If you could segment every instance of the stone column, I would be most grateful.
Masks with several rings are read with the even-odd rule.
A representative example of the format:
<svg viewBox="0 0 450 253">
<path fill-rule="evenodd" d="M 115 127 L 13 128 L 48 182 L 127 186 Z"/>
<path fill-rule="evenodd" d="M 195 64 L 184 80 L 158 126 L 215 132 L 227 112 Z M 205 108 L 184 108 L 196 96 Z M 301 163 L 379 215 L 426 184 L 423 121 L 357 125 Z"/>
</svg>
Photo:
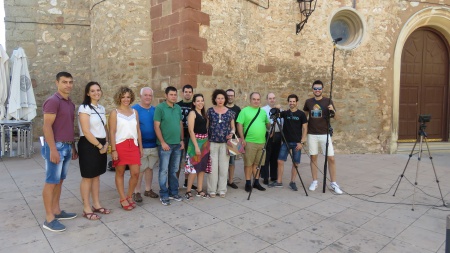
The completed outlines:
<svg viewBox="0 0 450 253">
<path fill-rule="evenodd" d="M 207 40 L 199 36 L 199 29 L 201 25 L 209 26 L 209 15 L 201 11 L 201 0 L 152 0 L 150 9 L 152 37 L 153 44 L 152 53 L 152 85 L 155 90 L 161 90 L 170 85 L 180 88 L 186 84 L 190 84 L 195 88 L 197 85 L 197 79 L 198 75 L 212 75 L 212 65 L 203 62 L 203 53 L 207 51 Z"/>
</svg>

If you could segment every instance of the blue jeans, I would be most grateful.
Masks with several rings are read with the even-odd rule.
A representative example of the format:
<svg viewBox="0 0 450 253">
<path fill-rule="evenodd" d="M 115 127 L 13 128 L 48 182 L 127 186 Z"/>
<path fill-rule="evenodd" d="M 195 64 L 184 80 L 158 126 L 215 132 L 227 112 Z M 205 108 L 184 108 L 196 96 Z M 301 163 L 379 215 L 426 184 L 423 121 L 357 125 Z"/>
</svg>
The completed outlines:
<svg viewBox="0 0 450 253">
<path fill-rule="evenodd" d="M 42 156 L 45 160 L 46 178 L 45 182 L 49 184 L 59 184 L 60 180 L 64 180 L 66 178 L 70 162 L 72 158 L 72 146 L 69 144 L 60 142 L 56 142 L 55 145 L 60 156 L 60 160 L 58 164 L 56 164 L 50 161 L 50 150 L 48 144 L 45 142 L 44 146 L 41 148 L 41 152 Z"/>
<path fill-rule="evenodd" d="M 169 196 L 178 195 L 178 189 L 179 185 L 177 176 L 176 175 L 179 169 L 180 160 L 182 151 L 180 150 L 181 144 L 169 144 L 170 150 L 168 151 L 164 151 L 161 146 L 158 146 L 159 162 L 159 177 L 160 193 L 161 199 L 168 199 Z M 167 187 L 167 180 L 169 184 L 169 187 Z"/>
<path fill-rule="evenodd" d="M 301 150 L 295 150 L 297 143 L 295 142 L 290 142 L 288 143 L 289 147 L 287 147 L 285 143 L 282 144 L 280 150 L 278 158 L 278 160 L 286 161 L 289 153 L 289 149 L 292 150 L 292 154 L 294 161 L 296 164 L 300 164 L 301 156 Z"/>
</svg>

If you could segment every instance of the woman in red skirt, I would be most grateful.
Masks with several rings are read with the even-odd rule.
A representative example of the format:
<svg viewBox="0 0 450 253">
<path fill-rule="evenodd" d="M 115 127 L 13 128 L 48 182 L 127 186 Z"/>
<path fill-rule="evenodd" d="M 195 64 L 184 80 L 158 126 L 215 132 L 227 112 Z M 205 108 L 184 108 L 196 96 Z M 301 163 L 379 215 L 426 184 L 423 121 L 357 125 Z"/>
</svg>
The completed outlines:
<svg viewBox="0 0 450 253">
<path fill-rule="evenodd" d="M 135 98 L 134 92 L 129 87 L 120 87 L 114 96 L 114 102 L 118 107 L 110 113 L 109 121 L 110 133 L 110 138 L 112 150 L 112 157 L 116 173 L 115 180 L 116 185 L 120 198 L 120 203 L 123 209 L 129 211 L 136 207 L 136 203 L 132 199 L 132 194 L 137 184 L 140 170 L 140 159 L 143 153 L 142 142 L 139 124 L 139 119 L 138 112 L 131 108 L 131 105 Z M 124 190 L 124 175 L 126 165 L 128 165 L 130 170 L 130 176 L 128 190 L 126 196 Z"/>
</svg>

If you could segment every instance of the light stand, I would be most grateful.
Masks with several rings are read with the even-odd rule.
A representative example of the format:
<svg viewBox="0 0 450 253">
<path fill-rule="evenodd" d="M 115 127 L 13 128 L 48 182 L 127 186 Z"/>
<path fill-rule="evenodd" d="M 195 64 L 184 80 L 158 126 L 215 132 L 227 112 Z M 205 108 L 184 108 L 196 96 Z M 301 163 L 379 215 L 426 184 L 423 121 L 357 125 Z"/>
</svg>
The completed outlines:
<svg viewBox="0 0 450 253">
<path fill-rule="evenodd" d="M 428 144 L 427 139 L 427 135 L 425 131 L 426 127 L 426 122 L 430 122 L 431 116 L 429 115 L 420 115 L 419 117 L 420 127 L 418 133 L 418 137 L 414 145 L 410 154 L 407 162 L 401 175 L 395 191 L 393 196 L 395 196 L 402 179 L 412 156 L 415 150 L 417 143 L 419 142 L 418 160 L 416 170 L 416 174 L 414 186 L 414 190 L 412 207 L 412 211 L 414 211 L 416 190 L 418 183 L 417 184 L 418 173 L 420 165 L 423 150 L 422 148 L 424 139 L 426 144 L 428 153 L 434 173 L 435 177 L 443 204 L 443 206 L 446 206 L 442 193 L 439 182 L 434 165 Z"/>
<path fill-rule="evenodd" d="M 329 132 L 328 132 L 326 140 L 325 157 L 324 168 L 323 189 L 323 193 L 325 193 L 326 189 L 326 180 L 328 161 L 328 152 L 329 138 L 333 133 L 330 122 L 330 118 L 334 117 L 334 111 L 329 111 L 329 115 L 325 115 L 326 120 L 327 124 L 327 128 Z M 343 38 L 338 38 L 334 40 L 333 41 L 333 47 L 332 64 L 331 75 L 330 88 L 329 105 L 331 104 L 332 100 L 332 93 L 334 77 L 334 70 L 335 58 L 336 46 L 337 42 L 341 41 L 342 39 Z"/>
</svg>

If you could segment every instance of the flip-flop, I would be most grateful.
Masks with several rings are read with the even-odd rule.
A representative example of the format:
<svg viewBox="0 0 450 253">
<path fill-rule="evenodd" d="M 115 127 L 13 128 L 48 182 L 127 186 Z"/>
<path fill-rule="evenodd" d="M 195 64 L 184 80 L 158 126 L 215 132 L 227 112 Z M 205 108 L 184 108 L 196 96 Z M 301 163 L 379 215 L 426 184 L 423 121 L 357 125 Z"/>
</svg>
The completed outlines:
<svg viewBox="0 0 450 253">
<path fill-rule="evenodd" d="M 82 216 L 89 220 L 100 220 L 101 218 L 101 217 L 94 213 L 87 213 L 83 211 L 83 212 Z"/>
<path fill-rule="evenodd" d="M 92 209 L 94 213 L 109 214 L 111 213 L 111 210 L 107 209 L 103 207 L 99 208 L 98 209 L 93 206 L 92 205 Z"/>
</svg>

